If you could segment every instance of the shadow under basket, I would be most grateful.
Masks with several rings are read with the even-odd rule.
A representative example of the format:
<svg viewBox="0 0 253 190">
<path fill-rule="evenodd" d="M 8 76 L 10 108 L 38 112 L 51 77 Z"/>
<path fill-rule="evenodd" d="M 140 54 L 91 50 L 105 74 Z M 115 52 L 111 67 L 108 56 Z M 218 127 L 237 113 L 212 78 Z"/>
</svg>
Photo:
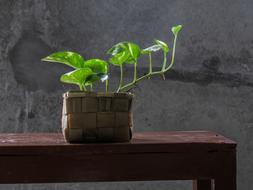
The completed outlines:
<svg viewBox="0 0 253 190">
<path fill-rule="evenodd" d="M 78 91 L 70 91 L 63 94 L 62 128 L 63 134 L 66 141 L 70 143 L 91 142 L 125 142 L 129 141 L 132 137 L 133 122 L 132 117 L 132 113 L 131 111 L 133 95 L 129 93 L 90 93 Z"/>
</svg>

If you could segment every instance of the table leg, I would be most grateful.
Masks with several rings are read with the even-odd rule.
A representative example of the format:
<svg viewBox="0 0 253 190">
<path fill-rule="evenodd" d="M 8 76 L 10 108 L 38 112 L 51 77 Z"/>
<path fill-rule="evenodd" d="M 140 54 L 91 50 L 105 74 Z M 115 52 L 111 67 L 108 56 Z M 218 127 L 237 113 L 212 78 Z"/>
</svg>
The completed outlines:
<svg viewBox="0 0 253 190">
<path fill-rule="evenodd" d="M 231 179 L 216 179 L 215 182 L 215 190 L 236 190 L 236 184 L 235 180 Z"/>
<path fill-rule="evenodd" d="M 214 190 L 212 185 L 212 181 L 211 179 L 209 180 L 193 180 L 193 190 Z"/>
<path fill-rule="evenodd" d="M 224 157 L 223 163 L 219 166 L 223 169 L 219 171 L 218 172 L 214 182 L 215 184 L 215 190 L 235 190 L 237 189 L 236 178 L 236 152 L 232 152 L 230 153 L 226 153 L 229 155 L 225 156 Z M 221 159 L 222 161 L 222 158 Z"/>
</svg>

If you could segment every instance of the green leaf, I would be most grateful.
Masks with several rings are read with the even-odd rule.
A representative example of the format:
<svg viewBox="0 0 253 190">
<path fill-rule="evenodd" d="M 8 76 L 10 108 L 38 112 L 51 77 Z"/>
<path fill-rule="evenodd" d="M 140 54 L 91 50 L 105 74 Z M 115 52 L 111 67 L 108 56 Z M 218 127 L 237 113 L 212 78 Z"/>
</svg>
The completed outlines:
<svg viewBox="0 0 253 190">
<path fill-rule="evenodd" d="M 125 45 L 123 44 L 126 42 L 121 42 L 115 45 L 106 52 L 106 53 L 111 55 L 114 56 L 119 53 L 120 53 L 126 49 Z"/>
<path fill-rule="evenodd" d="M 160 46 L 163 50 L 164 52 L 168 53 L 169 52 L 169 48 L 167 44 L 164 42 L 159 40 L 155 40 L 155 43 Z"/>
<path fill-rule="evenodd" d="M 107 51 L 107 55 L 108 54 L 112 55 L 112 59 L 111 57 L 110 62 L 111 63 L 115 65 L 120 65 L 124 63 L 128 63 L 132 64 L 132 63 L 136 62 L 137 58 L 140 56 L 141 52 L 140 48 L 137 44 L 130 42 L 120 42 L 112 47 L 111 49 Z"/>
<path fill-rule="evenodd" d="M 108 79 L 108 75 L 107 74 L 99 73 L 94 73 L 90 75 L 86 78 L 85 84 L 86 86 L 94 83 L 95 82 L 99 81 L 103 82 Z"/>
<path fill-rule="evenodd" d="M 80 68 L 82 69 L 77 69 L 73 71 L 63 74 L 60 79 L 61 81 L 62 82 L 71 84 L 75 84 L 80 86 L 84 85 L 85 82 L 88 77 L 93 74 L 92 70 L 89 68 Z"/>
<path fill-rule="evenodd" d="M 173 29 L 171 29 L 173 33 L 175 36 L 179 33 L 182 28 L 182 25 L 178 25 L 173 27 L 171 28 Z"/>
<path fill-rule="evenodd" d="M 42 59 L 42 61 L 53 62 L 62 63 L 74 68 L 83 68 L 84 61 L 83 57 L 79 54 L 74 52 L 66 51 L 62 52 L 57 52 L 50 55 Z"/>
<path fill-rule="evenodd" d="M 150 54 L 148 53 L 159 51 L 161 49 L 162 49 L 160 45 L 154 45 L 152 46 L 151 46 L 142 50 L 141 53 L 144 54 Z"/>
<path fill-rule="evenodd" d="M 85 82 L 85 86 L 87 86 L 91 85 L 95 82 L 100 80 L 100 77 L 96 74 L 95 73 L 93 74 L 88 76 Z"/>
<path fill-rule="evenodd" d="M 89 68 L 95 73 L 104 73 L 104 74 L 108 72 L 108 63 L 100 59 L 91 59 L 84 62 L 84 67 L 88 67 Z"/>
<path fill-rule="evenodd" d="M 139 57 L 141 52 L 140 47 L 136 44 L 128 42 L 126 44 L 127 48 L 127 52 L 128 50 L 131 56 L 131 58 L 135 59 L 135 60 Z"/>
<path fill-rule="evenodd" d="M 130 64 L 134 64 L 136 61 L 137 60 L 131 57 L 129 57 L 125 62 L 125 63 Z"/>
<path fill-rule="evenodd" d="M 121 52 L 115 55 L 109 59 L 109 62 L 114 65 L 119 66 L 126 62 L 129 58 L 129 53 L 125 51 L 124 51 L 122 52 Z"/>
</svg>

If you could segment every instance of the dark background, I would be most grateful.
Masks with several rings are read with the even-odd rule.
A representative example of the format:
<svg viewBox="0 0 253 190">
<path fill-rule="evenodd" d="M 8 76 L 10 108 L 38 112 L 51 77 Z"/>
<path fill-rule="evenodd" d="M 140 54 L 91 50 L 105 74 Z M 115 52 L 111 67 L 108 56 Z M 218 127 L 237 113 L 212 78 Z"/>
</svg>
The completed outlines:
<svg viewBox="0 0 253 190">
<path fill-rule="evenodd" d="M 179 37 L 176 56 L 176 64 L 172 71 L 167 74 L 167 80 L 163 81 L 159 77 L 151 80 L 142 82 L 134 91 L 136 95 L 134 107 L 134 122 L 136 131 L 202 130 L 210 130 L 218 132 L 237 141 L 238 145 L 238 190 L 253 190 L 253 119 L 252 115 L 253 107 L 253 12 L 253 0 L 247 0 L 112 0 L 0 0 L 0 132 L 53 132 L 60 131 L 60 122 L 62 101 L 61 94 L 70 87 L 59 83 L 60 74 L 70 69 L 59 64 L 41 63 L 41 58 L 55 51 L 62 50 L 78 51 L 86 58 L 92 58 L 97 57 L 107 59 L 104 52 L 117 42 L 126 40 L 136 42 L 143 48 L 151 45 L 154 37 L 167 42 L 172 46 L 172 35 L 169 28 L 174 25 L 181 24 L 185 27 Z M 1 185 L 0 189 L 8 190 L 25 189 L 59 189 L 63 190 L 72 189 L 111 189 L 183 189 L 190 189 L 190 182 L 138 182 L 134 183 L 105 183 L 26 185 Z M 147 71 L 147 63 L 145 59 L 139 66 L 139 75 Z M 118 76 L 118 70 L 114 69 L 111 77 L 114 84 Z M 157 58 L 154 65 L 159 66 L 161 59 Z M 131 81 L 130 67 L 126 78 Z"/>
</svg>

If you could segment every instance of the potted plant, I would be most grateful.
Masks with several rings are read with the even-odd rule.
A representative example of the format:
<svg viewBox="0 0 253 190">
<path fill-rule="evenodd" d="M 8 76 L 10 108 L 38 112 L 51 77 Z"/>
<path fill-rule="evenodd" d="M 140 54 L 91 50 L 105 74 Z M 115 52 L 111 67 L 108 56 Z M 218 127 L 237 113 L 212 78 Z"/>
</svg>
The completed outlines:
<svg viewBox="0 0 253 190">
<path fill-rule="evenodd" d="M 101 141 L 120 142 L 129 141 L 132 136 L 132 132 L 133 124 L 131 111 L 133 95 L 129 91 L 138 83 L 144 79 L 159 75 L 164 77 L 164 73 L 171 69 L 174 63 L 176 45 L 178 34 L 182 27 L 181 25 L 172 27 L 172 31 L 174 38 L 170 64 L 167 64 L 167 56 L 170 50 L 167 44 L 159 40 L 155 40 L 153 45 L 142 50 L 137 44 L 130 42 L 120 42 L 107 51 L 110 56 L 109 63 L 100 59 L 92 59 L 86 60 L 79 54 L 75 52 L 71 52 L 67 51 L 54 53 L 42 59 L 42 61 L 62 63 L 72 67 L 72 71 L 64 74 L 60 77 L 61 82 L 78 85 L 80 91 L 69 91 L 63 94 L 62 127 L 64 136 L 67 142 L 97 142 Z M 110 64 L 120 68 L 120 76 L 118 88 L 114 91 L 109 91 L 109 81 L 108 77 Z M 149 72 L 141 77 L 137 77 L 137 66 L 139 57 L 143 55 L 147 55 L 149 59 Z M 163 51 L 163 61 L 161 69 L 157 71 L 153 71 L 152 66 L 152 54 L 158 51 Z M 133 79 L 130 83 L 124 84 L 123 77 L 123 68 L 125 64 L 129 64 L 133 65 Z M 100 81 L 105 83 L 105 92 L 93 92 L 93 84 Z"/>
</svg>

